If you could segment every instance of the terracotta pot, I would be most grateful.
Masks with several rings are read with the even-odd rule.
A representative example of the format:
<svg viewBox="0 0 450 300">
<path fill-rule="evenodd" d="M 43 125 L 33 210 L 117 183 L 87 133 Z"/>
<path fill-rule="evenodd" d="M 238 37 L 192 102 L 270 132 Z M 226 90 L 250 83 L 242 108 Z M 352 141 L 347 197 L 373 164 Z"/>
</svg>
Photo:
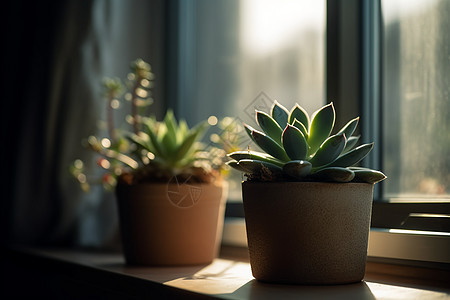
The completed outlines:
<svg viewBox="0 0 450 300">
<path fill-rule="evenodd" d="M 364 276 L 367 253 L 368 237 L 370 226 L 373 192 L 373 184 L 359 183 L 284 182 L 265 183 L 243 182 L 243 198 L 250 260 L 253 276 L 258 280 L 267 282 L 305 284 L 337 284 L 357 282 L 362 280 Z"/>
<path fill-rule="evenodd" d="M 217 255 L 222 234 L 227 185 L 224 181 L 220 184 L 196 184 L 192 185 L 184 184 L 180 185 L 174 184 L 158 184 L 118 185 L 116 191 L 119 211 L 121 236 L 125 258 L 128 264 L 149 265 L 189 265 L 210 263 Z"/>
</svg>

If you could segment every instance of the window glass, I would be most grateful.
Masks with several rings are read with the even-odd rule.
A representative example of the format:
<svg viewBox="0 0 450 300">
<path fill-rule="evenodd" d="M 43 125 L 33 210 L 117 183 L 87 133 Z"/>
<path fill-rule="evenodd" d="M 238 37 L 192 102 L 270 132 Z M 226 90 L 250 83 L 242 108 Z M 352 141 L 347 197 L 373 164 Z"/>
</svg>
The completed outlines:
<svg viewBox="0 0 450 300">
<path fill-rule="evenodd" d="M 297 102 L 309 112 L 313 112 L 325 103 L 325 84 L 324 80 L 325 56 L 325 1 L 293 0 L 273 1 L 269 0 L 219 1 L 200 0 L 184 2 L 185 7 L 181 11 L 180 37 L 182 44 L 180 65 L 181 75 L 180 95 L 178 101 L 178 114 L 194 122 L 213 114 L 220 118 L 232 115 L 234 122 L 254 124 L 254 108 L 268 109 L 273 100 L 277 100 L 290 109 Z M 240 188 L 241 174 L 236 174 L 237 180 L 230 180 L 230 199 L 240 199 Z M 238 147 L 245 148 L 250 142 L 243 131 L 243 140 Z"/>
<path fill-rule="evenodd" d="M 386 198 L 391 199 L 404 199 L 425 198 L 433 199 L 448 198 L 450 193 L 450 38 L 448 31 L 450 24 L 450 1 L 444 0 L 382 0 L 382 10 L 384 26 L 383 72 L 382 76 L 383 84 L 382 120 L 383 126 L 383 170 L 389 178 L 383 184 Z"/>
</svg>

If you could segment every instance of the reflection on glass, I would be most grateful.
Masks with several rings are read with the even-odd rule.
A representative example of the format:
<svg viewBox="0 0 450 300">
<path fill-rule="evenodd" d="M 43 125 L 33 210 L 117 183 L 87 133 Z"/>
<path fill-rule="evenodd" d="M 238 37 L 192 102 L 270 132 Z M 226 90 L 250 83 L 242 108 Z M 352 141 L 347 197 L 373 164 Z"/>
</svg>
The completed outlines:
<svg viewBox="0 0 450 300">
<path fill-rule="evenodd" d="M 383 143 L 384 162 L 383 170 L 389 178 L 384 184 L 387 197 L 408 197 L 412 198 L 429 196 L 435 199 L 440 196 L 448 197 L 450 192 L 450 36 L 447 32 L 450 27 L 450 1 L 444 0 L 382 0 L 382 7 L 384 26 L 383 71 L 383 126 L 384 130 Z"/>
<path fill-rule="evenodd" d="M 232 116 L 237 123 L 245 122 L 251 124 L 254 120 L 254 107 L 266 110 L 263 106 L 272 103 L 275 98 L 290 108 L 297 102 L 311 113 L 325 104 L 324 70 L 325 64 L 325 0 L 316 1 L 304 0 L 264 0 L 220 1 L 198 0 L 184 2 L 188 9 L 179 11 L 183 20 L 182 37 L 187 48 L 182 55 L 185 59 L 180 63 L 185 67 L 181 69 L 185 91 L 180 99 L 178 110 L 180 116 L 193 123 L 210 115 L 216 115 L 219 120 L 226 116 Z M 241 199 L 240 190 L 241 174 L 235 173 L 236 180 L 230 180 L 230 199 Z M 238 146 L 246 149 L 250 141 L 245 132 L 241 132 L 245 141 Z"/>
<path fill-rule="evenodd" d="M 275 98 L 290 108 L 297 102 L 308 111 L 316 111 L 324 102 L 325 13 L 325 1 L 293 0 L 274 1 L 270 0 L 246 0 L 240 2 L 240 77 L 242 81 L 238 99 L 244 99 L 248 102 L 254 98 L 258 92 L 263 92 L 269 97 Z"/>
</svg>

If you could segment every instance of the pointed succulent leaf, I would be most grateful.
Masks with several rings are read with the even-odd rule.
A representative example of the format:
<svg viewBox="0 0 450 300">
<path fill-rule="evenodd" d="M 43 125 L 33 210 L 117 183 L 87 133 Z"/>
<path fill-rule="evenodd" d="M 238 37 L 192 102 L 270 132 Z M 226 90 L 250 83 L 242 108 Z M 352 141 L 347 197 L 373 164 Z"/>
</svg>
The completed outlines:
<svg viewBox="0 0 450 300">
<path fill-rule="evenodd" d="M 352 136 L 348 138 L 347 141 L 346 145 L 343 151 L 343 153 L 345 153 L 353 149 L 357 143 L 360 137 L 361 136 Z"/>
<path fill-rule="evenodd" d="M 277 143 L 271 138 L 265 134 L 259 131 L 253 129 L 252 134 L 253 138 L 256 144 L 263 150 L 270 155 L 283 161 L 287 161 L 290 160 L 284 149 Z"/>
<path fill-rule="evenodd" d="M 164 121 L 165 124 L 167 129 L 166 136 L 165 138 L 173 145 L 176 144 L 177 140 L 176 136 L 177 134 L 177 127 L 178 127 L 174 116 L 173 111 L 169 109 L 166 114 Z"/>
<path fill-rule="evenodd" d="M 347 167 L 352 166 L 359 162 L 360 161 L 371 151 L 373 147 L 373 143 L 369 143 L 371 144 L 365 144 L 358 147 L 342 155 L 329 165 L 331 167 Z"/>
<path fill-rule="evenodd" d="M 131 141 L 143 149 L 144 149 L 150 152 L 155 152 L 150 141 L 150 138 L 148 134 L 141 131 L 139 135 L 137 135 L 133 133 L 129 134 L 128 137 Z"/>
<path fill-rule="evenodd" d="M 243 167 L 238 164 L 238 162 L 233 160 L 234 161 L 230 161 L 226 162 L 226 166 L 227 165 L 241 172 L 248 172 L 250 171 L 243 168 Z"/>
<path fill-rule="evenodd" d="M 347 138 L 351 137 L 353 134 L 357 126 L 359 121 L 359 117 L 357 117 L 348 122 L 337 134 L 341 134 L 344 133 Z"/>
<path fill-rule="evenodd" d="M 312 159 L 309 160 L 314 167 L 318 167 L 326 165 L 332 162 L 339 157 L 345 147 L 346 143 L 346 139 L 345 134 L 337 134 L 339 135 L 334 135 L 328 138 L 320 147 Z"/>
<path fill-rule="evenodd" d="M 311 154 L 315 153 L 320 146 L 329 136 L 333 128 L 335 120 L 335 112 L 334 108 L 333 103 L 324 106 L 317 111 L 313 114 L 309 130 L 308 140 L 308 144 L 311 148 L 310 150 Z"/>
<path fill-rule="evenodd" d="M 193 152 L 193 147 L 195 143 L 198 139 L 201 133 L 201 132 L 200 128 L 196 130 L 191 130 L 186 137 L 174 152 L 174 160 L 177 161 L 182 159 L 187 156 Z"/>
<path fill-rule="evenodd" d="M 179 144 L 184 140 L 187 135 L 188 131 L 189 133 L 189 128 L 186 121 L 184 119 L 180 119 L 178 124 L 178 128 L 176 132 L 177 145 L 178 144 Z"/>
<path fill-rule="evenodd" d="M 254 151 L 236 151 L 229 154 L 228 155 L 229 157 L 237 161 L 239 161 L 243 159 L 247 159 L 258 160 L 267 162 L 272 163 L 281 167 L 283 166 L 284 162 L 269 155 L 265 153 Z"/>
<path fill-rule="evenodd" d="M 146 117 L 148 118 L 143 118 L 143 122 L 144 126 L 143 131 L 148 134 L 149 134 L 148 131 L 152 131 L 155 132 L 155 128 L 157 127 L 157 122 L 155 118 L 153 117 Z"/>
<path fill-rule="evenodd" d="M 165 135 L 162 138 L 161 145 L 163 146 L 164 150 L 166 153 L 166 157 L 169 159 L 171 159 L 173 154 L 177 147 L 174 137 L 174 136 L 171 135 L 168 130 L 167 130 Z"/>
<path fill-rule="evenodd" d="M 156 155 L 155 156 L 166 158 L 166 154 L 163 147 L 158 139 L 157 135 L 154 131 L 154 127 L 152 127 L 148 126 L 148 128 L 147 132 L 150 138 L 150 141 L 154 151 L 152 152 Z"/>
<path fill-rule="evenodd" d="M 294 119 L 293 123 L 290 125 L 292 125 L 300 130 L 303 134 L 305 138 L 306 140 L 308 136 L 308 132 L 307 129 L 304 124 L 300 122 L 296 119 Z"/>
<path fill-rule="evenodd" d="M 251 139 L 252 141 L 256 143 L 253 137 L 252 132 L 256 130 L 257 129 L 255 129 L 249 125 L 244 123 L 243 124 L 244 128 L 246 132 Z"/>
<path fill-rule="evenodd" d="M 244 169 L 251 173 L 256 173 L 260 172 L 265 168 L 271 172 L 274 173 L 278 173 L 282 172 L 282 168 L 276 165 L 266 162 L 255 160 L 247 159 L 243 159 L 238 162 L 238 166 L 240 166 Z"/>
<path fill-rule="evenodd" d="M 129 166 L 133 169 L 137 169 L 139 166 L 138 162 L 137 162 L 133 159 L 127 155 L 123 154 L 116 150 L 112 149 L 105 149 L 105 150 L 102 154 L 106 157 L 115 159 Z"/>
<path fill-rule="evenodd" d="M 285 128 L 288 122 L 289 112 L 284 106 L 280 104 L 275 100 L 271 110 L 271 115 L 274 120 L 278 123 L 281 128 Z"/>
<path fill-rule="evenodd" d="M 158 122 L 157 125 L 155 133 L 156 135 L 156 143 L 159 145 L 157 146 L 160 150 L 160 156 L 165 158 L 166 159 L 170 157 L 170 153 L 166 147 L 167 140 L 163 141 L 167 134 L 167 128 L 164 122 Z"/>
<path fill-rule="evenodd" d="M 282 135 L 282 140 L 283 146 L 287 154 L 291 160 L 304 160 L 307 154 L 308 150 L 308 146 L 306 140 L 301 131 L 297 128 L 291 125 L 287 124 L 287 125 Z"/>
<path fill-rule="evenodd" d="M 310 162 L 302 160 L 294 160 L 286 163 L 283 167 L 283 171 L 288 175 L 295 178 L 299 179 L 303 178 L 309 174 L 312 168 L 312 166 Z"/>
<path fill-rule="evenodd" d="M 355 180 L 374 184 L 383 180 L 387 178 L 382 172 L 366 168 L 352 168 L 354 167 L 350 168 L 355 174 Z"/>
<path fill-rule="evenodd" d="M 350 182 L 355 177 L 355 173 L 351 170 L 347 168 L 335 167 L 328 167 L 319 170 L 312 175 L 313 178 L 323 181 L 342 182 Z"/>
<path fill-rule="evenodd" d="M 295 119 L 296 119 L 301 123 L 303 124 L 306 129 L 307 130 L 308 130 L 309 124 L 309 116 L 307 112 L 300 106 L 297 103 L 292 109 L 290 112 L 289 117 L 289 124 L 293 125 Z"/>
<path fill-rule="evenodd" d="M 266 113 L 261 111 L 256 111 L 256 121 L 263 131 L 266 134 L 279 144 L 281 144 L 281 137 L 283 130 L 277 122 L 270 116 Z"/>
</svg>

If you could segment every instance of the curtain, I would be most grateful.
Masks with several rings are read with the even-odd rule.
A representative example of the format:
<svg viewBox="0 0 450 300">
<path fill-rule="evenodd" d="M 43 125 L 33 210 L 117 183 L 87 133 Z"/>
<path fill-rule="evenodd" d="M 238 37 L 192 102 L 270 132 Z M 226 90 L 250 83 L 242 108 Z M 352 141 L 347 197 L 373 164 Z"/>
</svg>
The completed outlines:
<svg viewBox="0 0 450 300">
<path fill-rule="evenodd" d="M 42 2 L 18 1 L 7 4 L 3 26 L 6 54 L 2 58 L 2 88 L 4 95 L 2 102 L 2 148 L 3 168 L 6 179 L 2 182 L 4 194 L 1 204 L 2 236 L 6 243 L 84 246 L 89 247 L 108 247 L 117 245 L 118 230 L 116 205 L 113 193 L 104 191 L 100 186 L 94 188 L 88 193 L 82 192 L 69 170 L 72 161 L 80 157 L 95 171 L 95 156 L 83 147 L 81 141 L 91 135 L 103 135 L 97 121 L 103 118 L 105 103 L 101 96 L 101 81 L 105 76 L 124 78 L 129 70 L 129 63 L 139 57 L 149 62 L 156 61 L 156 70 L 162 69 L 163 61 L 158 55 L 162 46 L 151 41 L 157 41 L 161 20 L 159 16 L 163 6 L 160 1 L 110 1 L 106 0 L 90 1 L 71 0 Z M 154 110 L 160 110 L 163 104 L 155 105 Z M 160 88 L 156 95 L 163 95 Z"/>
</svg>

